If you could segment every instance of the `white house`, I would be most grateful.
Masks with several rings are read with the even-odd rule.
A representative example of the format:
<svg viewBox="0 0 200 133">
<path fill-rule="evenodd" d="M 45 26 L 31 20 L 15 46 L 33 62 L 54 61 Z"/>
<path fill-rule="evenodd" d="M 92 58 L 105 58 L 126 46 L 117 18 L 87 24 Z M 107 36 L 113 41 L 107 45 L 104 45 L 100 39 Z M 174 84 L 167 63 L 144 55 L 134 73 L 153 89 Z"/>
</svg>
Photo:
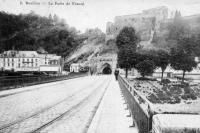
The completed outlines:
<svg viewBox="0 0 200 133">
<path fill-rule="evenodd" d="M 172 78 L 173 77 L 173 73 L 178 72 L 174 70 L 173 70 L 169 65 L 164 72 L 163 75 L 164 78 Z M 153 78 L 154 77 L 160 78 L 162 76 L 162 72 L 161 68 L 159 68 L 155 70 L 153 74 Z"/>
<path fill-rule="evenodd" d="M 70 72 L 79 72 L 79 70 L 81 67 L 80 63 L 74 63 L 70 65 Z"/>
<path fill-rule="evenodd" d="M 0 64 L 0 68 L 2 68 L 5 70 L 9 70 L 25 72 L 30 71 L 30 72 L 39 71 L 52 72 L 61 73 L 62 67 L 62 60 L 61 56 L 58 56 L 54 54 L 40 54 L 35 51 L 24 51 L 8 50 L 10 51 L 6 51 L 1 54 L 0 55 L 0 59 L 1 63 Z"/>
</svg>

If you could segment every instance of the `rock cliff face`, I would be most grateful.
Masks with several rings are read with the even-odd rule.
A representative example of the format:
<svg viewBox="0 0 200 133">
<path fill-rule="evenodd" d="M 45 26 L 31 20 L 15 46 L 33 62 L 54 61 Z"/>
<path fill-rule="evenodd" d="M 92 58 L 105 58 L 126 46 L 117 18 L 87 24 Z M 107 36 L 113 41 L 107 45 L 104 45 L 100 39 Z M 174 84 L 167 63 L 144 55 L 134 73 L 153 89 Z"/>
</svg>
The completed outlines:
<svg viewBox="0 0 200 133">
<path fill-rule="evenodd" d="M 107 23 L 106 33 L 107 39 L 107 40 L 111 39 L 115 39 L 115 38 L 123 27 L 126 26 L 134 27 L 137 33 L 140 35 L 141 39 L 141 43 L 143 46 L 147 46 L 151 44 L 154 36 L 155 35 L 162 38 L 166 36 L 168 33 L 168 28 L 169 24 L 173 21 L 174 15 L 173 17 L 174 12 L 170 11 L 168 8 L 163 6 L 164 7 L 152 8 L 154 9 L 144 10 L 142 13 L 138 14 L 129 15 L 121 16 L 116 16 L 114 20 L 114 23 L 110 22 Z M 191 16 L 183 17 L 183 21 L 185 21 L 189 26 L 191 31 L 196 34 L 198 32 L 199 34 L 200 28 L 200 15 L 195 15 Z"/>
<path fill-rule="evenodd" d="M 115 37 L 124 26 L 130 26 L 135 28 L 137 32 L 141 35 L 141 39 L 142 41 L 146 41 L 151 40 L 152 34 L 152 33 L 154 30 L 158 30 L 160 27 L 160 23 L 165 20 L 168 19 L 168 12 L 169 12 L 167 7 L 160 7 L 158 8 L 157 8 L 146 10 L 139 14 L 128 15 L 122 16 L 116 16 L 114 22 L 115 23 L 108 22 L 107 25 L 106 32 L 107 36 L 111 36 Z"/>
<path fill-rule="evenodd" d="M 184 17 L 184 19 L 189 25 L 192 31 L 192 32 L 196 34 L 197 33 L 199 33 L 200 29 L 200 14 L 196 14 L 198 15 L 195 15 Z"/>
</svg>

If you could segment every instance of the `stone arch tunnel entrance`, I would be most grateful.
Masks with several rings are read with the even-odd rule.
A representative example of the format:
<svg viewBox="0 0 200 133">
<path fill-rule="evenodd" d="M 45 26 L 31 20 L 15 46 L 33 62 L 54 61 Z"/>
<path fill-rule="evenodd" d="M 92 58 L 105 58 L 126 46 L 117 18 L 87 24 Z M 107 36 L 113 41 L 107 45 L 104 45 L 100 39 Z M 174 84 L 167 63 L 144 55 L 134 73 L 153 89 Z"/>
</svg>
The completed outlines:
<svg viewBox="0 0 200 133">
<path fill-rule="evenodd" d="M 102 74 L 111 74 L 112 72 L 111 65 L 107 63 L 105 63 L 102 67 Z"/>
</svg>

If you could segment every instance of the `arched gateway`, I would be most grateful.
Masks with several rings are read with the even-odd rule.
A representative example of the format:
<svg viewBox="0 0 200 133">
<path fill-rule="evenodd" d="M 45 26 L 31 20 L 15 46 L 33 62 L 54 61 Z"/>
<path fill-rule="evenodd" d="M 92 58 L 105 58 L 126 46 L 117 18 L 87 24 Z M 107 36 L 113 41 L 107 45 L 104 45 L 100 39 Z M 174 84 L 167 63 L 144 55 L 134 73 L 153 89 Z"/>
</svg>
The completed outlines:
<svg viewBox="0 0 200 133">
<path fill-rule="evenodd" d="M 112 72 L 112 68 L 110 64 L 106 63 L 104 65 L 103 63 L 101 70 L 99 71 L 103 74 L 111 74 Z"/>
<path fill-rule="evenodd" d="M 93 70 L 97 70 L 94 72 L 97 74 L 112 74 L 116 68 L 117 61 L 116 60 L 117 56 L 114 54 L 110 55 L 105 56 L 107 55 L 102 56 L 94 57 L 90 60 L 90 66 Z"/>
</svg>

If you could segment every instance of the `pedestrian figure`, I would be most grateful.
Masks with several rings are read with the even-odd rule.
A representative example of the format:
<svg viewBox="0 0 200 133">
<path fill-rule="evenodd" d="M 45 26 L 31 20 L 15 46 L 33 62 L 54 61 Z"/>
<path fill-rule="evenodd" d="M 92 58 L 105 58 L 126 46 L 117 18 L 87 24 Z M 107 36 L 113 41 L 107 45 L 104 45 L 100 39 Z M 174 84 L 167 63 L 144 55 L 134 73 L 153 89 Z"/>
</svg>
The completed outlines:
<svg viewBox="0 0 200 133">
<path fill-rule="evenodd" d="M 115 75 L 115 79 L 118 80 L 119 70 L 116 69 L 114 73 Z"/>
<path fill-rule="evenodd" d="M 91 67 L 90 66 L 89 71 L 90 75 L 94 74 L 93 73 L 93 71 Z"/>
<path fill-rule="evenodd" d="M 93 71 L 91 69 L 91 75 L 93 75 Z"/>
</svg>

